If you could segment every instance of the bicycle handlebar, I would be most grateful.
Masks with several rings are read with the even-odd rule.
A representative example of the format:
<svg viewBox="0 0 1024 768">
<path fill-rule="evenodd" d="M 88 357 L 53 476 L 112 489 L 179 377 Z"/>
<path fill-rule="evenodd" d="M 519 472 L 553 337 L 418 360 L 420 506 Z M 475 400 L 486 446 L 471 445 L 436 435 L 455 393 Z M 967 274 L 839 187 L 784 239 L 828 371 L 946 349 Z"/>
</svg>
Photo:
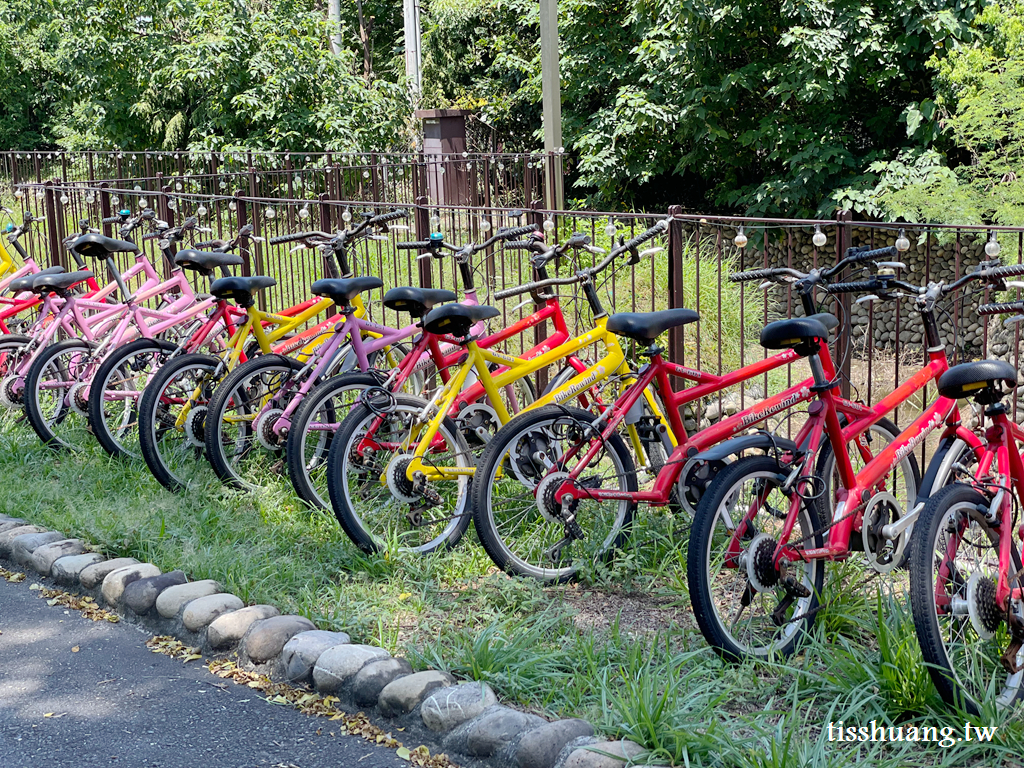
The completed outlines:
<svg viewBox="0 0 1024 768">
<path fill-rule="evenodd" d="M 102 219 L 102 224 L 114 224 L 121 223 L 122 220 L 120 216 L 109 216 L 111 217 L 106 217 Z"/>
<path fill-rule="evenodd" d="M 335 236 L 321 231 L 307 231 L 291 234 L 276 236 L 269 239 L 269 244 L 273 245 L 296 241 L 316 237 L 324 239 L 330 239 Z"/>
<path fill-rule="evenodd" d="M 417 241 L 397 242 L 395 245 L 396 249 L 401 250 L 414 250 L 427 249 L 433 244 L 429 241 Z"/>
<path fill-rule="evenodd" d="M 1012 302 L 992 303 L 980 305 L 977 310 L 978 316 L 983 316 L 999 314 L 1020 313 L 1024 313 L 1024 301 L 1016 301 Z"/>
</svg>

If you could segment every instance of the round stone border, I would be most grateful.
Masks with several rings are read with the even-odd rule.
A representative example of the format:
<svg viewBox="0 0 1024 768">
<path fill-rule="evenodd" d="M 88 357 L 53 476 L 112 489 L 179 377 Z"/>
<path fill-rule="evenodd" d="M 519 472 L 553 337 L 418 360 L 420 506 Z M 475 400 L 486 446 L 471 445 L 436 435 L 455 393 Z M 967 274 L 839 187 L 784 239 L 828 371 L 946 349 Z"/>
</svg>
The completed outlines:
<svg viewBox="0 0 1024 768">
<path fill-rule="evenodd" d="M 578 719 L 550 721 L 503 706 L 487 683 L 455 680 L 450 674 L 434 670 L 414 671 L 405 659 L 396 659 L 382 648 L 351 643 L 346 633 L 321 630 L 305 617 L 281 614 L 273 605 L 249 606 L 211 580 L 183 582 L 180 570 L 165 575 L 154 565 L 123 558 L 109 560 L 95 553 L 82 554 L 89 548 L 80 541 L 0 513 L 0 558 L 13 561 L 92 598 L 129 621 L 162 635 L 170 635 L 212 657 L 236 657 L 239 665 L 281 682 L 304 683 L 318 691 L 339 697 L 339 708 L 363 712 L 385 728 L 400 728 L 406 741 L 417 740 L 465 764 L 503 768 L 617 768 L 643 756 L 644 750 L 632 741 L 608 741 L 596 737 L 592 724 Z"/>
</svg>

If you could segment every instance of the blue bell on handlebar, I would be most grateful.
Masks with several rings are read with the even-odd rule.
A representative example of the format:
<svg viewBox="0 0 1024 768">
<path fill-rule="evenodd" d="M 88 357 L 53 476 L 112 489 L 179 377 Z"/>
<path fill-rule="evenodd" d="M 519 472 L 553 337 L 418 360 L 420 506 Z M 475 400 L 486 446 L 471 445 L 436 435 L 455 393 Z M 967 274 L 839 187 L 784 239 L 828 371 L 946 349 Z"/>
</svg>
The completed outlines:
<svg viewBox="0 0 1024 768">
<path fill-rule="evenodd" d="M 8 223 L 5 228 L 4 231 L 5 233 L 9 233 L 14 231 L 15 227 L 12 223 Z"/>
<path fill-rule="evenodd" d="M 132 213 L 131 209 L 129 209 L 125 208 L 118 211 L 119 216 L 129 217 Z"/>
<path fill-rule="evenodd" d="M 444 236 L 442 232 L 431 232 L 429 237 L 431 244 L 440 244 L 443 240 Z"/>
</svg>

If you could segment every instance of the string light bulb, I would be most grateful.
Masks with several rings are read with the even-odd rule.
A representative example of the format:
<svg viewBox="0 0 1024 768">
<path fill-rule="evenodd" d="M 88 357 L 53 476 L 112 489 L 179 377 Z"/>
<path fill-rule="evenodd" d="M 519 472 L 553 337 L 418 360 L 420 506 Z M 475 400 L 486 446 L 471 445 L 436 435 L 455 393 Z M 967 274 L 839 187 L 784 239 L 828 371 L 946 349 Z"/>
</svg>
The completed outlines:
<svg viewBox="0 0 1024 768">
<path fill-rule="evenodd" d="M 276 216 L 276 212 L 273 208 L 268 206 L 265 210 L 265 217 L 268 219 L 274 219 Z"/>
<path fill-rule="evenodd" d="M 605 235 L 610 238 L 614 238 L 617 232 L 616 226 L 612 223 L 608 223 L 604 229 Z"/>
<path fill-rule="evenodd" d="M 347 224 L 352 221 L 352 215 L 350 211 L 346 208 L 343 212 L 341 216 L 342 220 Z"/>
<path fill-rule="evenodd" d="M 549 217 L 544 220 L 542 224 L 544 230 L 551 233 L 555 228 L 555 222 Z"/>
<path fill-rule="evenodd" d="M 229 210 L 233 212 L 237 210 L 237 203 L 233 200 L 229 202 L 228 206 Z"/>
<path fill-rule="evenodd" d="M 140 209 L 145 209 L 149 206 L 148 201 L 145 197 L 141 197 L 143 198 L 140 198 L 138 204 Z"/>
<path fill-rule="evenodd" d="M 438 215 L 435 214 L 430 217 L 429 222 L 430 227 L 432 231 L 438 231 L 440 224 L 440 219 Z"/>
<path fill-rule="evenodd" d="M 486 217 L 482 217 L 479 223 L 479 227 L 482 232 L 488 232 L 491 228 L 491 224 Z"/>
<path fill-rule="evenodd" d="M 813 246 L 820 248 L 826 245 L 827 241 L 827 237 L 821 230 L 820 225 L 815 225 L 815 230 L 812 239 Z"/>
<path fill-rule="evenodd" d="M 991 231 L 989 239 L 986 243 L 984 249 L 987 256 L 994 258 L 998 256 L 1001 249 L 995 233 Z"/>
<path fill-rule="evenodd" d="M 62 194 L 59 199 L 62 205 L 66 205 L 70 202 L 70 198 L 66 194 Z"/>
<path fill-rule="evenodd" d="M 17 189 L 14 194 L 16 198 L 20 200 L 24 198 L 24 191 L 21 189 Z"/>
<path fill-rule="evenodd" d="M 197 208 L 195 212 L 197 216 L 202 217 L 207 215 L 208 211 L 205 205 L 200 204 Z"/>
<path fill-rule="evenodd" d="M 905 230 L 901 228 L 899 231 L 895 244 L 896 249 L 900 252 L 905 252 L 909 250 L 910 246 L 910 242 L 906 235 Z"/>
<path fill-rule="evenodd" d="M 307 220 L 310 216 L 310 212 L 307 205 L 301 208 L 297 213 L 299 219 L 303 220 Z"/>
<path fill-rule="evenodd" d="M 743 226 L 740 226 L 733 240 L 735 246 L 739 248 L 743 248 L 748 244 L 748 239 L 745 233 Z"/>
</svg>

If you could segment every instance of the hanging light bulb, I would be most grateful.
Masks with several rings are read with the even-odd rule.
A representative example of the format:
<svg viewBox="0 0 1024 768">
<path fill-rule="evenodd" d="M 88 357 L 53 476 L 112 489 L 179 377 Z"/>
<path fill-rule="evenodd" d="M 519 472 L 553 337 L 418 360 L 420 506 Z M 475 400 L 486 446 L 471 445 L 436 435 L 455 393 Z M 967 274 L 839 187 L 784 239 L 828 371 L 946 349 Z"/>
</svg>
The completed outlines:
<svg viewBox="0 0 1024 768">
<path fill-rule="evenodd" d="M 612 223 L 608 223 L 604 229 L 605 235 L 610 238 L 614 238 L 617 231 L 616 226 Z"/>
<path fill-rule="evenodd" d="M 90 192 L 85 197 L 85 202 L 90 205 L 94 203 L 95 202 L 95 198 L 94 194 Z"/>
<path fill-rule="evenodd" d="M 308 205 L 303 207 L 298 211 L 298 215 L 299 219 L 304 220 L 309 220 L 310 216 Z"/>
<path fill-rule="evenodd" d="M 14 194 L 16 198 L 20 200 L 24 197 L 24 191 L 21 189 L 17 189 Z"/>
<path fill-rule="evenodd" d="M 167 204 L 167 208 L 172 211 L 176 211 L 177 209 L 177 203 L 174 199 L 170 199 Z"/>
<path fill-rule="evenodd" d="M 70 202 L 70 198 L 66 194 L 62 194 L 59 199 L 62 205 L 66 205 Z"/>
<path fill-rule="evenodd" d="M 555 228 L 555 222 L 549 217 L 544 220 L 542 224 L 544 230 L 551 233 Z"/>
<path fill-rule="evenodd" d="M 229 202 L 228 206 L 229 210 L 233 212 L 237 210 L 237 203 L 233 200 Z"/>
<path fill-rule="evenodd" d="M 908 251 L 910 247 L 910 242 L 905 233 L 905 229 L 900 228 L 895 244 L 896 249 L 900 252 Z"/>
<path fill-rule="evenodd" d="M 276 212 L 273 208 L 268 206 L 265 210 L 265 217 L 268 219 L 274 219 L 276 216 Z"/>
<path fill-rule="evenodd" d="M 112 206 L 116 206 L 120 203 L 120 199 L 118 195 L 115 195 L 111 196 L 110 201 Z"/>
<path fill-rule="evenodd" d="M 994 258 L 998 256 L 1001 249 L 996 236 L 995 232 L 992 232 L 987 243 L 986 244 L 984 249 L 987 256 Z"/>
<path fill-rule="evenodd" d="M 140 192 L 142 191 L 142 187 L 140 185 L 136 184 L 134 187 L 134 191 L 136 192 Z"/>
<path fill-rule="evenodd" d="M 143 198 L 140 198 L 138 204 L 140 209 L 146 209 L 148 206 L 148 201 L 145 197 L 141 197 Z"/>
<path fill-rule="evenodd" d="M 482 232 L 486 232 L 491 229 L 491 225 L 490 221 L 486 218 L 482 217 L 479 223 L 479 227 Z"/>
<path fill-rule="evenodd" d="M 364 179 L 368 179 L 370 178 L 370 174 L 368 170 L 364 170 L 362 174 Z"/>
<path fill-rule="evenodd" d="M 442 175 L 446 174 L 446 170 L 444 166 L 439 166 L 438 169 L 438 173 Z"/>
<path fill-rule="evenodd" d="M 440 219 L 438 215 L 435 214 L 430 217 L 429 222 L 430 227 L 432 231 L 437 231 L 440 226 Z"/>
<path fill-rule="evenodd" d="M 178 192 L 183 190 L 183 186 L 181 182 L 180 181 L 175 184 L 175 188 Z"/>
<path fill-rule="evenodd" d="M 497 168 L 498 166 L 498 170 L 502 171 L 506 168 L 505 167 L 504 163 L 499 162 Z"/>
<path fill-rule="evenodd" d="M 223 190 L 224 189 L 226 189 L 227 185 L 227 181 L 222 179 L 219 183 L 219 188 Z"/>
<path fill-rule="evenodd" d="M 466 165 L 467 170 L 471 170 L 473 166 L 473 162 L 467 162 Z M 402 175 L 404 175 L 404 170 L 403 168 Z"/>
<path fill-rule="evenodd" d="M 201 204 L 196 208 L 195 214 L 199 217 L 207 216 L 208 210 L 205 205 Z"/>
<path fill-rule="evenodd" d="M 821 230 L 820 225 L 815 225 L 815 230 L 812 238 L 812 242 L 814 246 L 819 248 L 825 246 L 827 242 L 827 237 Z"/>
<path fill-rule="evenodd" d="M 352 221 L 352 215 L 350 211 L 346 208 L 343 212 L 341 217 L 343 221 L 347 224 Z"/>
<path fill-rule="evenodd" d="M 739 248 L 743 248 L 748 244 L 748 239 L 745 234 L 744 227 L 740 226 L 735 237 L 733 241 L 735 246 Z"/>
<path fill-rule="evenodd" d="M 36 195 L 37 199 L 43 199 L 45 195 L 45 191 L 41 188 L 36 189 Z"/>
</svg>

